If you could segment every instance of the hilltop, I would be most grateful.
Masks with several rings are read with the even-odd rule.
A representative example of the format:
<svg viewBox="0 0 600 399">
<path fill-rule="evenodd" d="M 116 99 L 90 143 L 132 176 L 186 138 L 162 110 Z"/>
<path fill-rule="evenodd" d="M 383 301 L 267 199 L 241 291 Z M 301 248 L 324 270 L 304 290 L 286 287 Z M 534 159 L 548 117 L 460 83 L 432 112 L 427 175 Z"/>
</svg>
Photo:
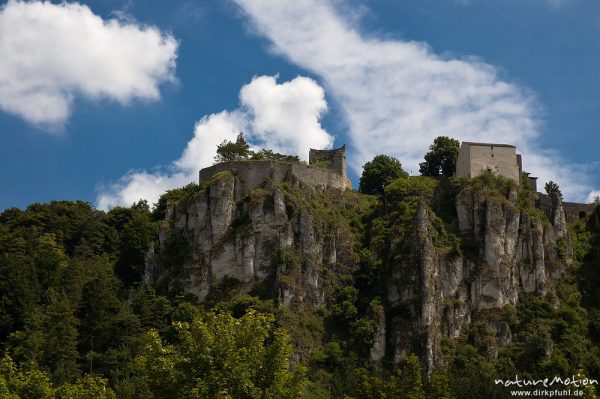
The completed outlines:
<svg viewBox="0 0 600 399">
<path fill-rule="evenodd" d="M 237 161 L 194 184 L 167 192 L 152 209 L 144 202 L 104 213 L 83 202 L 56 202 L 32 205 L 25 210 L 10 209 L 0 213 L 1 337 L 4 358 L 0 372 L 0 392 L 35 397 L 68 397 L 66 393 L 94 391 L 93 397 L 148 398 L 210 397 L 369 398 L 509 398 L 510 391 L 495 384 L 494 379 L 581 375 L 596 379 L 600 372 L 599 332 L 600 296 L 600 210 L 592 205 L 586 215 L 566 213 L 559 190 L 543 196 L 509 178 L 486 172 L 477 177 L 409 176 L 401 171 L 375 195 L 303 180 L 303 175 L 272 165 L 289 164 L 291 160 L 254 160 L 265 173 L 258 179 Z"/>
</svg>

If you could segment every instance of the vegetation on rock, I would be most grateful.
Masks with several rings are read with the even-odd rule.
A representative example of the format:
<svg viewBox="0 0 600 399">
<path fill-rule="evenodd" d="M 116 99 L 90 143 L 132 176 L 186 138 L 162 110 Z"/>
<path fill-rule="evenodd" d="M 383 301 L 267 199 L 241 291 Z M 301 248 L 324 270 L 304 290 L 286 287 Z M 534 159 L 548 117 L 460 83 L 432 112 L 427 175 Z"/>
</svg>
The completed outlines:
<svg viewBox="0 0 600 399">
<path fill-rule="evenodd" d="M 215 159 L 215 163 L 229 161 L 252 160 L 267 160 L 293 162 L 300 162 L 299 157 L 294 155 L 287 155 L 275 152 L 269 149 L 261 149 L 257 151 L 252 151 L 249 144 L 245 140 L 243 133 L 240 132 L 237 137 L 235 142 L 225 140 L 220 144 L 217 147 Z"/>
<path fill-rule="evenodd" d="M 400 161 L 394 157 L 386 155 L 377 155 L 363 166 L 363 172 L 359 182 L 359 191 L 364 194 L 375 195 L 382 195 L 384 192 L 384 188 L 394 180 L 400 177 L 405 177 L 409 175 L 402 169 Z"/>
<path fill-rule="evenodd" d="M 557 243 L 558 262 L 573 252 L 573 260 L 557 279 L 547 281 L 546 294 L 521 292 L 515 305 L 477 310 L 458 336 L 438 335 L 442 359 L 436 367 L 425 369 L 425 350 L 416 344 L 422 331 L 398 331 L 396 337 L 411 341 L 400 357 L 388 336 L 380 357 L 373 355 L 375 344 L 399 325 L 407 326 L 422 297 L 403 302 L 390 300 L 390 282 L 400 264 L 405 277 L 421 275 L 416 236 L 420 227 L 426 228 L 437 260 L 463 257 L 472 263 L 472 280 L 482 265 L 483 239 L 458 231 L 456 200 L 468 192 L 509 212 L 521 212 L 522 218 L 537 218 L 541 225 L 550 223 L 530 192 L 505 179 L 485 174 L 475 179 L 455 178 L 409 177 L 392 157 L 376 157 L 365 171 L 364 191 L 381 196 L 323 191 L 286 183 L 261 187 L 236 204 L 237 217 L 231 224 L 227 239 L 247 233 L 251 207 L 270 203 L 281 193 L 286 214 L 298 229 L 304 217 L 314 237 L 327 237 L 342 249 L 330 265 L 316 265 L 323 301 L 316 307 L 295 297 L 288 305 L 279 302 L 278 289 L 285 285 L 301 290 L 306 280 L 306 266 L 301 243 L 274 247 L 265 278 L 246 285 L 232 277 L 222 279 L 202 304 L 175 283 L 185 264 L 197 254 L 184 232 L 163 237 L 160 258 L 174 274 L 168 287 L 142 282 L 146 255 L 151 247 L 158 247 L 158 231 L 173 228 L 162 223 L 169 205 L 185 208 L 211 189 L 192 185 L 165 193 L 152 209 L 144 202 L 102 213 L 85 202 L 59 201 L 0 212 L 0 398 L 342 398 L 511 398 L 510 390 L 495 384 L 494 379 L 585 376 L 598 379 L 600 372 L 600 210 L 570 226 L 569 235 Z M 443 303 L 447 317 L 460 310 L 465 300 L 454 296 Z M 427 226 L 418 226 L 418 212 L 427 214 Z M 583 397 L 596 398 L 593 387 L 587 387 Z M 511 333 L 492 329 L 505 322 Z M 407 279 L 405 290 L 417 283 Z"/>
</svg>

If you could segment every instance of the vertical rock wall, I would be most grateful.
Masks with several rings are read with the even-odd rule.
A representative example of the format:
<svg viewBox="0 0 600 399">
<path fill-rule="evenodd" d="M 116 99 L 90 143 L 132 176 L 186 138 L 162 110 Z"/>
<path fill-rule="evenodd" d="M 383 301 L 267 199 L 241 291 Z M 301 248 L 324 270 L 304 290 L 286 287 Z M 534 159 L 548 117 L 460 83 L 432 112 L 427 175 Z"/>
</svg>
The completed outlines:
<svg viewBox="0 0 600 399">
<path fill-rule="evenodd" d="M 290 190 L 316 190 L 296 180 L 276 182 L 267 179 L 249 191 L 247 185 L 242 185 L 238 177 L 230 172 L 223 172 L 214 177 L 207 188 L 194 196 L 169 207 L 163 229 L 160 233 L 160 246 L 149 255 L 146 273 L 146 282 L 158 283 L 163 282 L 172 287 L 178 284 L 202 301 L 226 278 L 235 279 L 241 290 L 250 290 L 255 284 L 270 278 L 274 279 L 273 291 L 280 304 L 287 305 L 293 302 L 305 303 L 315 306 L 322 305 L 326 299 L 321 273 L 324 268 L 335 270 L 338 261 L 352 259 L 351 245 L 340 244 L 351 240 L 346 229 L 329 225 L 315 216 L 308 207 L 302 208 L 288 201 L 281 183 L 285 183 Z M 183 264 L 183 272 L 173 276 L 164 255 L 171 238 L 176 235 L 182 236 L 191 245 L 191 255 Z M 277 251 L 287 251 L 295 261 L 290 264 L 277 264 Z"/>
<path fill-rule="evenodd" d="M 427 368 L 442 364 L 440 345 L 442 337 L 457 338 L 474 317 L 484 320 L 496 334 L 498 343 L 510 341 L 510 329 L 500 316 L 505 306 L 516 304 L 520 293 L 535 292 L 544 295 L 548 293 L 550 279 L 559 277 L 566 266 L 571 262 L 572 252 L 560 198 L 554 200 L 549 222 L 540 217 L 530 215 L 517 207 L 517 194 L 513 190 L 507 198 L 488 197 L 467 189 L 458 195 L 456 203 L 459 230 L 465 247 L 470 248 L 472 253 L 461 255 L 434 245 L 433 214 L 423 201 L 419 202 L 413 222 L 412 251 L 390 265 L 391 280 L 388 286 L 388 301 L 393 312 L 389 314 L 390 334 L 387 341 L 393 349 L 393 357 L 397 361 L 408 352 L 422 353 Z"/>
</svg>

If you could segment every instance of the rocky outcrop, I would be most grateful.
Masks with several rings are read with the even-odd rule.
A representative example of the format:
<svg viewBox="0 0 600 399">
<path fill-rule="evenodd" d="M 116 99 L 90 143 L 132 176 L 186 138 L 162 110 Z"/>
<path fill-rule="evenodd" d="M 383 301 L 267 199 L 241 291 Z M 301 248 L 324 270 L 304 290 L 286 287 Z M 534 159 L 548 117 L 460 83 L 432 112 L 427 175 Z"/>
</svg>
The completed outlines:
<svg viewBox="0 0 600 399">
<path fill-rule="evenodd" d="M 555 199 L 551 210 L 545 219 L 539 210 L 525 211 L 517 206 L 517 193 L 513 189 L 507 197 L 493 197 L 466 188 L 456 198 L 458 227 L 462 240 L 463 254 L 447 247 L 436 247 L 433 239 L 436 235 L 433 220 L 435 216 L 423 199 L 418 204 L 413 222 L 412 249 L 402 256 L 396 256 L 390 265 L 391 279 L 388 286 L 388 302 L 392 311 L 389 318 L 390 336 L 387 342 L 392 346 L 394 358 L 397 362 L 406 352 L 422 353 L 426 368 L 442 364 L 440 344 L 442 337 L 457 338 L 474 318 L 483 320 L 494 333 L 499 344 L 508 342 L 511 336 L 510 327 L 501 317 L 506 305 L 515 305 L 521 294 L 534 292 L 544 295 L 549 292 L 549 279 L 558 278 L 571 261 L 572 251 L 560 197 Z"/>
<path fill-rule="evenodd" d="M 563 206 L 559 196 L 543 201 L 543 206 L 532 196 L 519 198 L 515 187 L 505 196 L 474 189 L 468 184 L 455 198 L 455 216 L 441 222 L 425 199 L 402 205 L 415 211 L 409 226 L 403 214 L 400 238 L 394 237 L 394 228 L 389 229 L 389 247 L 383 256 L 385 289 L 382 304 L 367 315 L 373 326 L 372 346 L 367 356 L 375 363 L 387 358 L 397 362 L 407 353 L 419 353 L 427 370 L 444 363 L 440 348 L 443 338 L 459 338 L 474 321 L 481 322 L 495 337 L 487 353 L 492 357 L 497 353 L 497 347 L 511 341 L 512 333 L 504 315 L 508 306 L 515 305 L 522 295 L 530 293 L 545 295 L 552 293 L 551 279 L 558 279 L 571 262 L 572 252 Z M 278 305 L 306 305 L 310 308 L 331 305 L 334 291 L 348 282 L 360 255 L 354 252 L 356 241 L 350 232 L 349 221 L 338 211 L 353 212 L 354 203 L 346 203 L 341 190 L 327 186 L 306 184 L 294 173 L 280 174 L 261 169 L 263 175 L 224 170 L 213 176 L 198 193 L 168 207 L 158 246 L 149 253 L 145 281 L 166 289 L 181 288 L 195 295 L 200 302 L 217 298 L 221 291 L 234 287 L 237 292 L 259 292 L 275 300 Z M 369 212 L 387 212 L 384 207 Z"/>
<path fill-rule="evenodd" d="M 291 197 L 316 196 L 320 194 L 317 189 L 291 177 L 280 179 L 276 184 L 269 178 L 251 185 L 232 172 L 225 171 L 214 176 L 204 190 L 194 196 L 170 205 L 160 233 L 160 244 L 148 257 L 145 282 L 172 287 L 179 285 L 202 301 L 222 285 L 224 281 L 234 285 L 241 291 L 249 291 L 259 283 L 266 281 L 274 282 L 270 288 L 281 305 L 287 305 L 293 302 L 298 302 L 316 306 L 324 304 L 326 297 L 322 270 L 333 271 L 340 260 L 352 262 L 351 245 L 344 243 L 352 240 L 344 226 L 329 224 L 314 213 L 310 207 L 302 207 Z M 174 237 L 180 237 L 189 245 L 189 255 L 175 276 L 168 256 Z M 340 197 L 340 191 L 334 191 L 336 197 Z"/>
</svg>

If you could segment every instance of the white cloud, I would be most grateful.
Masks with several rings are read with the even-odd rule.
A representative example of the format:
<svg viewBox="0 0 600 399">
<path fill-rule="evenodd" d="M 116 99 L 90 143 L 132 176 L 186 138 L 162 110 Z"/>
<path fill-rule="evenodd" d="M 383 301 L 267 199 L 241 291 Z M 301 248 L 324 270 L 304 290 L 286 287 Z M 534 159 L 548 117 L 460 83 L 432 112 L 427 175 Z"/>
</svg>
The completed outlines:
<svg viewBox="0 0 600 399">
<path fill-rule="evenodd" d="M 134 98 L 155 100 L 160 97 L 159 84 L 173 80 L 178 44 L 174 38 L 153 27 L 138 25 L 130 21 L 116 19 L 104 20 L 95 14 L 86 6 L 75 3 L 25 2 L 11 0 L 0 8 L 0 109 L 23 118 L 31 123 L 56 127 L 64 123 L 70 115 L 73 98 L 79 94 L 91 99 L 108 98 L 125 104 Z"/>
<path fill-rule="evenodd" d="M 535 117 L 536 105 L 531 95 L 516 85 L 503 81 L 494 67 L 475 58 L 455 59 L 437 55 L 427 44 L 420 42 L 384 39 L 361 34 L 349 21 L 353 14 L 345 10 L 342 1 L 302 0 L 283 2 L 274 2 L 267 0 L 234 0 L 243 10 L 259 33 L 271 40 L 275 52 L 320 76 L 329 94 L 337 100 L 345 112 L 352 149 L 349 160 L 351 165 L 358 173 L 364 162 L 381 152 L 399 157 L 408 170 L 418 171 L 418 165 L 429 145 L 437 135 L 446 135 L 464 140 L 515 144 L 523 154 L 526 169 L 543 178 L 552 178 L 558 182 L 567 196 L 581 200 L 587 192 L 580 168 L 566 165 L 557 158 L 550 158 L 534 144 L 540 139 Z M 574 182 L 574 174 L 583 179 L 579 183 Z"/>
<path fill-rule="evenodd" d="M 323 90 L 314 80 L 304 77 L 297 77 L 290 81 L 278 84 L 275 77 L 261 76 L 254 79 L 240 90 L 240 108 L 233 111 L 224 111 L 206 116 L 197 122 L 194 129 L 194 136 L 188 143 L 181 156 L 170 165 L 167 172 L 155 173 L 132 171 L 108 187 L 102 187 L 96 202 L 99 209 L 108 209 L 118 205 L 128 206 L 142 198 L 148 200 L 151 204 L 156 202 L 161 194 L 169 189 L 176 188 L 197 180 L 199 169 L 211 165 L 216 154 L 216 147 L 224 140 L 234 141 L 239 132 L 244 132 L 246 138 L 255 147 L 266 147 L 283 153 L 299 155 L 303 159 L 307 158 L 309 148 L 329 148 L 333 142 L 333 137 L 323 130 L 319 120 L 327 108 Z"/>
<path fill-rule="evenodd" d="M 587 201 L 585 202 L 592 203 L 596 201 L 596 199 L 600 198 L 600 190 L 594 190 L 590 192 L 587 197 Z"/>
<path fill-rule="evenodd" d="M 251 84 L 244 86 L 240 93 L 240 97 L 242 105 L 250 117 L 253 126 L 252 137 L 256 144 L 276 151 L 293 153 L 305 158 L 309 147 L 316 148 L 325 148 L 331 146 L 333 138 L 321 128 L 319 121 L 320 117 L 327 110 L 327 106 L 323 89 L 311 79 L 302 77 L 280 84 L 276 83 L 275 77 L 263 76 L 254 79 Z"/>
<path fill-rule="evenodd" d="M 171 173 L 150 173 L 143 171 L 131 171 L 116 182 L 108 187 L 102 187 L 103 192 L 97 197 L 96 201 L 98 209 L 107 210 L 116 206 L 130 206 L 141 199 L 147 199 L 151 205 L 156 202 L 161 194 L 170 189 L 181 187 L 193 181 L 196 174 L 188 170 Z"/>
</svg>

